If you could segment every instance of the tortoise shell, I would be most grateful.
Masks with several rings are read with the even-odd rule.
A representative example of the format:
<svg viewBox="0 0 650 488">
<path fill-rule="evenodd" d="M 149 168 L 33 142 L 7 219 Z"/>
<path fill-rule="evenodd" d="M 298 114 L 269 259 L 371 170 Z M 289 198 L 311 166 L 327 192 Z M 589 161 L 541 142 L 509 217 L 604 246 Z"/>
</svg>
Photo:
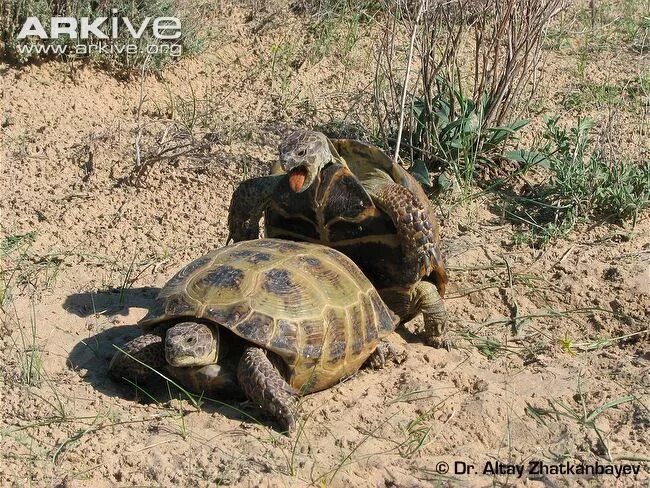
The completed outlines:
<svg viewBox="0 0 650 488">
<path fill-rule="evenodd" d="M 427 197 L 419 183 L 405 170 L 377 147 L 359 141 L 347 139 L 330 139 L 332 153 L 342 159 L 342 164 L 330 164 L 321 170 L 311 187 L 302 193 L 295 193 L 290 189 L 288 178 L 282 180 L 265 212 L 265 229 L 267 237 L 318 243 L 332 247 L 344 253 L 358 265 L 378 289 L 400 286 L 407 287 L 422 279 L 433 282 L 443 297 L 448 280 L 440 251 L 436 251 L 432 257 L 435 264 L 429 274 L 424 276 L 408 262 L 400 249 L 400 244 L 395 227 L 389 216 L 375 205 L 369 192 L 364 186 L 364 182 L 374 178 L 389 179 L 411 190 L 429 211 L 429 220 L 434 226 L 434 232 L 439 243 L 439 225 Z M 275 166 L 274 171 L 279 172 L 282 168 Z"/>
<path fill-rule="evenodd" d="M 386 306 L 371 283 L 351 260 L 337 250 L 314 244 L 268 239 L 250 240 L 218 249 L 185 266 L 162 289 L 158 298 L 158 307 L 141 320 L 140 325 L 145 328 L 151 328 L 164 321 L 188 318 L 202 319 L 225 327 L 244 340 L 276 353 L 287 363 L 289 385 L 306 393 L 326 388 L 356 371 L 374 350 L 381 339 L 393 331 L 398 320 Z"/>
</svg>

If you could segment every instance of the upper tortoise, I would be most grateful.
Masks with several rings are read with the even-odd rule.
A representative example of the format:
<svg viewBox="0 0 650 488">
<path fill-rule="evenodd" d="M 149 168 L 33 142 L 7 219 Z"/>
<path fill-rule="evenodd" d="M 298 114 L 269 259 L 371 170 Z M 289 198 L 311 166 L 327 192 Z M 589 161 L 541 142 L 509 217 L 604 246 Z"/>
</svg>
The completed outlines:
<svg viewBox="0 0 650 488">
<path fill-rule="evenodd" d="M 229 223 L 230 238 L 236 241 L 259 238 L 259 220 L 264 213 L 266 237 L 316 242 L 338 249 L 354 260 L 377 288 L 384 301 L 404 322 L 422 312 L 424 316 L 423 340 L 432 345 L 445 343 L 443 336 L 447 321 L 447 315 L 441 299 L 448 281 L 439 246 L 439 226 L 432 207 L 421 186 L 410 174 L 377 147 L 356 140 L 330 139 L 320 132 L 300 130 L 290 134 L 281 144 L 279 150 L 279 164 L 274 167 L 272 175 L 245 180 L 234 192 L 230 206 Z"/>
<path fill-rule="evenodd" d="M 187 265 L 166 284 L 158 296 L 157 307 L 142 319 L 143 334 L 125 345 L 114 357 L 109 368 L 113 376 L 141 382 L 154 374 L 151 369 L 165 369 L 188 387 L 211 394 L 222 388 L 230 388 L 238 382 L 246 396 L 271 414 L 289 431 L 295 424 L 295 400 L 298 395 L 325 389 L 355 372 L 375 351 L 382 338 L 393 331 L 398 319 L 386 306 L 371 283 L 351 260 L 336 250 L 320 245 L 271 239 L 261 239 L 227 246 L 216 250 Z"/>
</svg>

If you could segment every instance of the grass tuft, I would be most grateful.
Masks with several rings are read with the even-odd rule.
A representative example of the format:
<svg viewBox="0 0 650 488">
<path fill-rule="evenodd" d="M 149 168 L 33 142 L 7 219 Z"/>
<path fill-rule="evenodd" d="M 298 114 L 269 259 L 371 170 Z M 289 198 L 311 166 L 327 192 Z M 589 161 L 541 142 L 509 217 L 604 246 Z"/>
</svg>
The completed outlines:
<svg viewBox="0 0 650 488">
<path fill-rule="evenodd" d="M 535 419 L 542 425 L 547 425 L 543 417 L 548 416 L 557 418 L 562 417 L 571 419 L 582 426 L 589 429 L 593 429 L 597 436 L 604 450 L 606 458 L 611 462 L 613 461 L 611 453 L 601 430 L 596 426 L 595 421 L 598 417 L 610 409 L 618 407 L 619 405 L 637 400 L 636 396 L 625 396 L 611 400 L 591 410 L 587 408 L 584 394 L 578 391 L 578 397 L 580 404 L 580 410 L 569 405 L 559 400 L 549 400 L 551 408 L 547 409 L 533 406 L 529 403 L 527 403 L 526 413 Z"/>
<path fill-rule="evenodd" d="M 630 220 L 634 226 L 640 212 L 650 207 L 650 162 L 639 163 L 609 160 L 600 146 L 594 145 L 590 132 L 594 125 L 588 118 L 580 118 L 575 126 L 567 129 L 558 126 L 559 117 L 546 119 L 546 127 L 543 137 L 545 144 L 538 150 L 534 151 L 537 163 L 551 174 L 548 182 L 537 187 L 533 195 L 516 198 L 516 205 L 506 212 L 512 219 L 528 226 L 533 243 L 542 245 L 573 230 L 577 224 L 599 219 L 623 223 Z"/>
<path fill-rule="evenodd" d="M 414 133 L 405 134 L 405 139 L 419 142 L 409 148 L 413 158 L 412 172 L 420 182 L 428 186 L 433 186 L 429 170 L 433 166 L 449 171 L 441 173 L 436 182 L 437 187 L 445 189 L 450 186 L 450 175 L 468 193 L 474 182 L 479 165 L 486 168 L 495 167 L 502 158 L 506 145 L 514 139 L 517 132 L 528 124 L 528 120 L 518 120 L 500 125 L 490 125 L 487 117 L 492 101 L 488 93 L 484 93 L 477 103 L 463 93 L 462 88 L 455 88 L 453 82 L 439 76 L 436 81 L 438 86 L 438 93 L 429 104 L 423 98 L 416 98 L 411 108 L 415 120 Z M 427 146 L 431 147 L 428 152 L 422 149 Z"/>
</svg>

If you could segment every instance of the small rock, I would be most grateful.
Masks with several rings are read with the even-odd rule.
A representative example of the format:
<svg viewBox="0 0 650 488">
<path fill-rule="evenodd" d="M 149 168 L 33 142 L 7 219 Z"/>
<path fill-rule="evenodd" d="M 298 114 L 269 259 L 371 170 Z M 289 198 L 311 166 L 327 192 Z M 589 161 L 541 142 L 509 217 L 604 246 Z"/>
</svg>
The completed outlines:
<svg viewBox="0 0 650 488">
<path fill-rule="evenodd" d="M 633 278 L 631 281 L 632 290 L 638 294 L 643 294 L 650 295 L 650 265 L 648 265 L 645 270 Z"/>
</svg>

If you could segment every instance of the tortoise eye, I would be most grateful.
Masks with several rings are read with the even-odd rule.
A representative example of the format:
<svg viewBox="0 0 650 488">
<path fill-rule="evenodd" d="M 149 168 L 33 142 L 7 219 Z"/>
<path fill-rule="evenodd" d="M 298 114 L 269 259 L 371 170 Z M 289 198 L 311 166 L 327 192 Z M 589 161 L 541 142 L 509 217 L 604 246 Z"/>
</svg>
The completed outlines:
<svg viewBox="0 0 650 488">
<path fill-rule="evenodd" d="M 195 338 L 194 337 L 190 337 L 185 340 L 186 345 L 187 344 L 193 344 L 195 342 Z"/>
<path fill-rule="evenodd" d="M 306 155 L 306 150 L 303 148 L 302 148 L 296 152 L 296 155 L 301 157 Z"/>
</svg>

